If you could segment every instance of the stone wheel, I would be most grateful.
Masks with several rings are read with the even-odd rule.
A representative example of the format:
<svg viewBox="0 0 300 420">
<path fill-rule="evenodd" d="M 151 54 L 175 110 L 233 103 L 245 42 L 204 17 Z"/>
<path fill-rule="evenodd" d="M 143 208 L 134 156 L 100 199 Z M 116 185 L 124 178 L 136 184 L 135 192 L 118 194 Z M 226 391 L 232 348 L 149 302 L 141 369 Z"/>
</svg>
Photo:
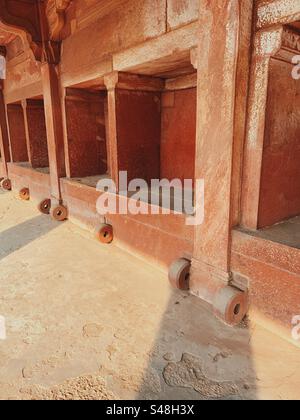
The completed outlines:
<svg viewBox="0 0 300 420">
<path fill-rule="evenodd" d="M 8 179 L 3 179 L 1 183 L 1 186 L 4 190 L 9 191 L 12 189 L 11 181 Z"/>
<path fill-rule="evenodd" d="M 172 263 L 169 269 L 169 280 L 172 286 L 173 287 L 180 290 L 189 290 L 190 273 L 191 263 L 189 260 L 185 259 L 182 258 L 177 260 Z"/>
<path fill-rule="evenodd" d="M 227 324 L 231 326 L 235 326 L 240 324 L 243 320 L 247 313 L 249 308 L 249 296 L 247 292 L 244 292 L 234 287 L 227 286 L 220 289 L 216 295 L 214 303 L 214 311 L 217 316 Z"/>
<path fill-rule="evenodd" d="M 19 195 L 20 199 L 26 201 L 28 201 L 30 198 L 30 193 L 29 188 L 24 188 L 20 190 Z"/>
<path fill-rule="evenodd" d="M 104 244 L 110 244 L 113 240 L 114 236 L 113 233 L 113 227 L 110 225 L 106 224 L 102 224 L 99 228 L 97 232 L 97 237 L 100 242 Z"/>
<path fill-rule="evenodd" d="M 66 207 L 62 205 L 60 205 L 56 207 L 52 210 L 52 217 L 56 220 L 61 222 L 66 220 L 68 217 L 68 211 Z"/>
<path fill-rule="evenodd" d="M 49 199 L 45 199 L 38 205 L 38 209 L 42 214 L 46 214 L 46 215 L 50 214 L 51 204 L 51 200 Z"/>
</svg>

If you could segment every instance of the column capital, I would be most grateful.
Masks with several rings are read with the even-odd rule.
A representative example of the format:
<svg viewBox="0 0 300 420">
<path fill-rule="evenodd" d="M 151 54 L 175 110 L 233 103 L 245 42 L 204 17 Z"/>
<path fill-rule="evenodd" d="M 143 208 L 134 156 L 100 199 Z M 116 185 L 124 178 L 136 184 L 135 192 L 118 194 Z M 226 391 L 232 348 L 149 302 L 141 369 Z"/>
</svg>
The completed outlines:
<svg viewBox="0 0 300 420">
<path fill-rule="evenodd" d="M 282 45 L 283 34 L 284 32 L 283 26 L 279 26 L 268 30 L 263 30 L 256 33 L 254 41 L 254 56 L 259 57 L 270 57 L 276 54 L 280 49 Z"/>
<path fill-rule="evenodd" d="M 119 81 L 119 73 L 118 71 L 114 71 L 104 76 L 104 83 L 108 91 L 109 90 L 114 90 L 116 87 Z"/>
</svg>

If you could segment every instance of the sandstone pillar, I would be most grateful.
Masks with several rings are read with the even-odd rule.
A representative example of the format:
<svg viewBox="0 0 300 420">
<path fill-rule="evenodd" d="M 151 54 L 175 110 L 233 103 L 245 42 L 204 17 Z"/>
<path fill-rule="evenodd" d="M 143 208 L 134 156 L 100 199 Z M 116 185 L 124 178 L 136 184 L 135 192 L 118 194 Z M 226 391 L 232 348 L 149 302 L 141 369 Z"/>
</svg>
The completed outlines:
<svg viewBox="0 0 300 420">
<path fill-rule="evenodd" d="M 116 97 L 117 93 L 116 91 L 119 78 L 118 77 L 118 72 L 113 72 L 105 77 L 104 82 L 107 89 L 108 100 L 107 101 L 108 105 L 107 112 L 108 123 L 107 132 L 108 137 L 107 141 L 108 149 L 107 147 L 108 162 L 108 166 L 112 180 L 114 181 L 118 192 L 119 188 L 119 176 L 118 155 L 117 132 L 117 126 L 116 103 Z"/>
<path fill-rule="evenodd" d="M 256 230 L 258 226 L 258 216 L 260 192 L 261 174 L 265 127 L 265 116 L 268 90 L 269 70 L 270 58 L 279 51 L 281 45 L 283 30 L 282 26 L 268 31 L 257 32 L 255 37 L 254 48 L 251 70 L 250 92 L 249 96 L 248 117 L 246 132 L 246 141 L 244 154 L 243 182 L 242 187 L 242 205 L 241 222 L 242 226 L 249 229 Z"/>
<path fill-rule="evenodd" d="M 0 176 L 6 178 L 8 174 L 7 171 L 7 163 L 10 162 L 10 152 L 9 137 L 7 121 L 6 110 L 3 93 L 4 87 L 4 80 L 0 78 L 0 141 L 1 161 Z M 1 48 L 0 53 L 2 56 L 6 56 L 6 51 Z"/>
<path fill-rule="evenodd" d="M 190 285 L 191 292 L 214 306 L 216 314 L 228 323 L 232 324 L 236 323 L 245 315 L 246 307 L 246 301 L 242 293 L 228 287 L 231 279 L 230 270 L 231 222 L 231 193 L 233 150 L 235 103 L 236 80 L 239 44 L 240 2 L 233 0 L 218 0 L 211 2 L 200 0 L 200 23 L 198 65 L 198 106 L 196 160 L 196 178 L 205 180 L 205 218 L 203 224 L 195 228 L 195 238 Z"/>
<path fill-rule="evenodd" d="M 59 83 L 56 65 L 49 63 L 44 63 L 42 66 L 42 76 L 45 114 L 47 135 L 49 162 L 50 167 L 51 189 L 51 198 L 54 203 L 59 203 L 61 199 L 60 178 L 65 176 L 65 160 L 64 147 L 63 124 Z"/>
</svg>

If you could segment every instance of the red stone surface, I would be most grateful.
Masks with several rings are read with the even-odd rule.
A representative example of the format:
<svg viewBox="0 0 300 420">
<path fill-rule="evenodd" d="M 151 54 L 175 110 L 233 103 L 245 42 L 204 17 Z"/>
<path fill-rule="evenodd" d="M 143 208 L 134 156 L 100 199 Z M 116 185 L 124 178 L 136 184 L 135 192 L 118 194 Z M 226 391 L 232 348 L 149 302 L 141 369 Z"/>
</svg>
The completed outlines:
<svg viewBox="0 0 300 420">
<path fill-rule="evenodd" d="M 80 92 L 77 97 L 66 97 L 66 114 L 68 142 L 68 150 L 70 174 L 67 174 L 71 177 L 81 177 L 105 174 L 107 170 L 106 133 L 104 111 L 104 99 L 100 101 L 100 95 L 89 95 L 89 98 L 80 97 Z"/>
<path fill-rule="evenodd" d="M 107 221 L 113 226 L 114 232 L 114 241 L 122 247 L 151 261 L 167 267 L 175 259 L 185 257 L 190 259 L 193 251 L 193 227 L 185 225 L 185 216 L 172 214 L 170 215 L 117 215 L 111 214 L 107 216 Z M 65 179 L 61 180 L 63 198 L 69 210 L 69 217 L 86 226 L 93 230 L 97 228 L 99 224 L 104 222 L 104 218 L 97 213 L 96 204 L 98 198 L 100 194 L 94 188 Z"/>
<path fill-rule="evenodd" d="M 8 46 L 8 76 L 5 82 L 4 96 L 6 103 L 18 103 L 32 97 L 44 97 L 49 156 L 50 176 L 38 174 L 28 168 L 8 165 L 14 189 L 29 186 L 33 195 L 48 195 L 51 178 L 51 198 L 66 201 L 72 218 L 92 228 L 102 221 L 95 208 L 98 194 L 95 189 L 61 180 L 66 175 L 65 162 L 68 176 L 82 177 L 106 172 L 106 142 L 102 140 L 107 136 L 109 172 L 115 180 L 118 170 L 129 170 L 129 179 L 139 177 L 149 180 L 154 177 L 205 178 L 205 223 L 195 228 L 186 228 L 184 216 L 108 216 L 116 231 L 116 243 L 156 263 L 169 264 L 173 259 L 186 256 L 193 259 L 191 283 L 196 294 L 208 301 L 207 295 L 214 297 L 217 282 L 229 282 L 231 270 L 250 277 L 252 301 L 269 316 L 289 324 L 291 313 L 298 310 L 296 298 L 299 294 L 298 250 L 261 240 L 234 238 L 231 258 L 231 228 L 239 224 L 252 230 L 300 213 L 299 174 L 299 82 L 291 78 L 292 67 L 284 63 L 293 54 L 299 54 L 299 24 L 294 21 L 299 18 L 299 5 L 291 0 L 259 1 L 257 15 L 252 13 L 253 2 L 230 0 L 199 1 L 175 0 L 152 0 L 115 0 L 107 2 L 79 0 L 71 4 L 66 14 L 66 24 L 61 33 L 63 41 L 59 63 L 36 62 L 27 38 L 16 38 Z M 69 86 L 99 89 L 110 74 L 119 73 L 166 77 L 169 93 L 149 93 L 149 86 L 122 83 L 121 79 L 109 88 L 109 105 L 106 119 L 101 101 L 78 101 L 67 94 L 67 123 L 60 103 Z M 28 160 L 21 112 L 10 125 L 14 160 Z M 194 71 L 197 66 L 198 70 L 197 90 L 175 90 L 174 78 Z M 283 38 L 283 25 L 288 25 L 293 34 Z M 278 56 L 281 48 L 280 61 L 270 63 L 270 56 Z M 34 130 L 39 134 L 42 122 L 39 118 Z M 196 153 L 192 143 L 197 130 Z M 1 120 L 2 126 L 6 114 L 2 109 Z M 101 93 L 84 92 L 95 97 Z"/>
<path fill-rule="evenodd" d="M 30 99 L 27 103 L 27 109 L 26 107 L 28 129 L 30 149 L 30 160 L 33 168 L 39 168 L 48 167 L 49 163 L 47 143 L 47 137 L 45 119 L 44 109 L 44 105 L 42 100 L 30 101 Z"/>
<path fill-rule="evenodd" d="M 19 192 L 23 188 L 29 188 L 30 192 L 30 199 L 40 201 L 51 196 L 50 175 L 46 173 L 39 172 L 33 169 L 28 165 L 27 167 L 21 166 L 15 163 L 8 163 L 8 175 L 12 182 L 12 187 L 13 191 Z"/>
<path fill-rule="evenodd" d="M 171 98 L 162 109 L 162 126 L 161 149 L 161 178 L 173 179 L 178 178 L 182 180 L 187 179 L 194 179 L 195 175 L 195 160 L 196 138 L 196 121 L 197 89 L 188 89 L 165 93 L 164 92 L 163 97 Z"/>
<path fill-rule="evenodd" d="M 291 75 L 292 67 L 289 63 L 273 59 L 270 65 L 270 73 L 266 114 L 266 123 L 262 170 L 259 212 L 259 227 L 269 226 L 300 213 L 300 96 L 300 84 L 298 80 L 293 79 Z"/>
<path fill-rule="evenodd" d="M 242 232 L 235 231 L 233 235 L 233 249 L 231 265 L 233 272 L 242 273 L 250 279 L 250 295 L 252 307 L 257 308 L 268 317 L 276 320 L 284 325 L 289 326 L 293 317 L 300 312 L 300 250 L 252 236 Z"/>
<path fill-rule="evenodd" d="M 118 163 L 119 171 L 128 171 L 128 181 L 137 178 L 141 178 L 148 182 L 152 179 L 160 177 L 160 149 L 161 127 L 161 99 L 159 93 L 121 90 L 117 90 L 116 108 L 117 120 Z"/>
<path fill-rule="evenodd" d="M 205 179 L 205 222 L 195 228 L 195 246 L 194 258 L 207 264 L 207 277 L 213 266 L 220 272 L 219 276 L 215 276 L 218 282 L 221 277 L 226 283 L 228 279 L 230 247 L 231 219 L 230 221 L 233 148 L 235 95 L 238 46 L 237 42 L 239 29 L 239 6 L 238 2 L 227 0 L 219 0 L 212 2 L 200 2 L 200 31 L 198 57 L 197 122 L 197 130 L 195 171 L 197 179 Z M 197 277 L 197 265 L 191 283 L 191 289 L 197 294 L 201 288 L 202 270 Z M 209 34 L 205 23 L 213 17 L 214 24 L 209 26 Z M 230 43 L 230 49 L 226 43 Z"/>
<path fill-rule="evenodd" d="M 18 104 L 7 105 L 8 125 L 9 123 L 10 140 L 12 160 L 14 162 L 27 162 L 29 158 L 28 157 L 24 119 L 23 110 L 22 105 Z"/>
</svg>

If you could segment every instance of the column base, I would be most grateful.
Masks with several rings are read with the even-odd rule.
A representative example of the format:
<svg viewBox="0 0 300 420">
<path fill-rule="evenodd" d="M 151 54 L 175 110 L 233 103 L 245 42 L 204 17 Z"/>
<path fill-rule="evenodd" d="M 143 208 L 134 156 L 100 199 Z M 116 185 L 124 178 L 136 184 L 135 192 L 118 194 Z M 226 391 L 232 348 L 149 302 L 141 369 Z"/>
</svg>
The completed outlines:
<svg viewBox="0 0 300 420">
<path fill-rule="evenodd" d="M 42 214 L 49 215 L 51 210 L 51 199 L 47 198 L 43 200 L 38 204 L 38 209 Z"/>
</svg>

